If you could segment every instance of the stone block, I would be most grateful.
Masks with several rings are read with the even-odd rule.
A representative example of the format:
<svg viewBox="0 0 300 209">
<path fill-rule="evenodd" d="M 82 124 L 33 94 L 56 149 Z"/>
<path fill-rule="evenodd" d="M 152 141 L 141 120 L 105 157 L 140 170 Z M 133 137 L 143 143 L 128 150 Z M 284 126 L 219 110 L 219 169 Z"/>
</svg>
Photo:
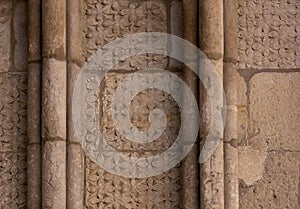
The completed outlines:
<svg viewBox="0 0 300 209">
<path fill-rule="evenodd" d="M 299 128 L 300 126 L 300 82 L 299 84 L 300 77 L 300 73 L 296 72 L 294 73 L 263 73 L 253 76 L 250 82 L 250 98 L 249 96 L 250 104 L 249 108 L 250 122 L 250 134 L 257 134 L 268 143 L 268 150 L 281 150 L 300 151 L 300 142 L 299 138 L 300 132 Z"/>
<path fill-rule="evenodd" d="M 66 60 L 66 1 L 60 0 L 55 0 L 51 1 L 42 1 L 42 26 L 43 24 L 42 31 L 43 57 L 51 58 L 55 58 L 59 60 Z"/>
<path fill-rule="evenodd" d="M 43 196 L 42 203 L 42 208 L 66 208 L 66 141 L 47 141 L 43 144 L 42 153 L 42 198 Z"/>
<path fill-rule="evenodd" d="M 42 82 L 42 137 L 44 140 L 53 139 L 66 140 L 66 120 L 67 114 L 66 110 L 67 92 L 67 77 L 66 62 L 53 59 L 43 59 Z"/>
<path fill-rule="evenodd" d="M 221 59 L 223 56 L 224 47 L 223 40 L 224 42 L 223 25 L 223 1 L 219 0 L 212 0 L 210 1 L 200 1 L 199 8 L 199 15 L 200 39 L 200 49 L 211 59 Z"/>
<path fill-rule="evenodd" d="M 299 171 L 300 163 L 299 165 L 300 153 L 298 152 L 279 152 L 270 152 L 265 163 L 265 173 L 263 174 L 263 178 L 254 185 L 250 186 L 246 186 L 244 183 L 240 183 L 239 195 L 240 205 L 241 209 L 273 208 L 298 208 L 299 204 L 299 178 L 300 174 Z M 248 172 L 253 172 L 253 170 L 249 169 Z"/>
</svg>

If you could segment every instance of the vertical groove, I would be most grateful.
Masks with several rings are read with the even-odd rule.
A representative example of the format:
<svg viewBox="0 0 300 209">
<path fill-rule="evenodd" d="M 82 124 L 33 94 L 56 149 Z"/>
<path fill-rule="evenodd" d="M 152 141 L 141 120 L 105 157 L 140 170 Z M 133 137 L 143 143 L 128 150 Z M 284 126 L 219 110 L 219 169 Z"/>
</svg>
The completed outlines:
<svg viewBox="0 0 300 209">
<path fill-rule="evenodd" d="M 40 129 L 41 119 L 41 112 L 40 103 L 41 97 L 40 93 L 41 85 L 41 62 L 40 64 L 41 56 L 40 58 L 41 50 L 41 36 L 40 9 L 41 7 L 40 0 L 28 0 L 28 64 L 28 86 L 27 117 L 28 121 L 27 128 L 28 137 L 27 156 L 27 207 L 35 209 L 41 208 L 41 199 L 42 201 L 41 192 L 41 134 Z"/>
<path fill-rule="evenodd" d="M 199 150 L 198 143 L 199 143 L 197 139 L 194 146 L 192 149 L 182 162 L 182 192 L 181 196 L 182 200 L 182 207 L 190 209 L 199 209 L 199 177 L 198 156 Z M 197 13 L 197 0 L 183 0 L 183 7 L 182 5 L 183 13 L 183 38 L 188 41 L 197 46 L 197 36 L 198 38 L 197 29 L 197 24 L 198 20 Z M 197 99 L 198 96 L 198 78 L 196 74 L 192 71 L 186 67 L 184 67 L 183 74 L 184 80 L 194 94 Z M 194 129 L 199 129 L 196 126 L 197 122 L 196 121 Z"/>
</svg>

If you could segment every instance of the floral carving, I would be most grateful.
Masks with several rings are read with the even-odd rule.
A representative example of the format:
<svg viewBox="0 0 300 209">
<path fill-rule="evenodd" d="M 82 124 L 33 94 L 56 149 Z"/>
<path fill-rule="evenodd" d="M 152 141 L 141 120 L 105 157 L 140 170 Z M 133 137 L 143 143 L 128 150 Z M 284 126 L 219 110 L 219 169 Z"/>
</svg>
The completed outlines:
<svg viewBox="0 0 300 209">
<path fill-rule="evenodd" d="M 300 68 L 300 1 L 296 0 L 270 0 L 266 1 L 262 0 L 239 0 L 239 7 L 238 11 L 239 15 L 239 68 Z"/>
</svg>

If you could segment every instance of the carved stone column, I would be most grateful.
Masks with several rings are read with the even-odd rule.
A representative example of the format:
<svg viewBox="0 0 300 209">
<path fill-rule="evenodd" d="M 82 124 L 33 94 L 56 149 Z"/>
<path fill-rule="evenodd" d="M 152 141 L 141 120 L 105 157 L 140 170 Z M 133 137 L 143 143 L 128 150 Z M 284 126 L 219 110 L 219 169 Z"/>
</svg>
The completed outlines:
<svg viewBox="0 0 300 209">
<path fill-rule="evenodd" d="M 238 110 L 237 103 L 238 105 L 237 88 L 237 77 L 238 41 L 238 22 L 238 6 L 236 0 L 224 0 L 224 44 L 225 42 L 224 51 L 224 88 L 226 96 L 227 102 L 227 113 L 224 136 L 224 158 L 225 162 L 224 169 L 224 181 L 225 209 L 239 209 L 239 200 L 238 165 L 238 153 L 237 149 L 238 133 Z"/>
<path fill-rule="evenodd" d="M 223 49 L 224 51 L 223 42 L 224 37 L 223 34 L 223 0 L 204 0 L 199 2 L 199 34 L 200 48 L 212 62 L 221 80 L 223 79 Z M 224 173 L 223 142 L 221 138 L 216 149 L 212 156 L 205 162 L 200 165 L 200 195 L 201 209 L 215 208 L 222 209 L 224 208 Z M 210 128 L 209 126 L 210 122 L 210 101 L 203 86 L 200 85 L 200 112 L 201 116 L 200 137 L 200 144 L 203 145 Z"/>
<path fill-rule="evenodd" d="M 42 67 L 42 138 L 43 140 L 42 155 L 42 208 L 66 208 L 66 112 L 66 105 L 67 81 L 66 58 L 66 0 L 50 0 L 42 2 L 42 54 L 43 58 Z"/>
<path fill-rule="evenodd" d="M 40 11 L 40 7 L 41 5 L 40 0 L 28 0 L 28 42 L 29 46 L 28 53 L 28 98 L 27 103 L 28 107 L 27 112 L 28 123 L 27 130 L 28 135 L 27 156 L 27 202 L 28 200 L 27 207 L 30 208 L 41 208 L 41 199 L 42 201 L 41 192 L 41 129 L 40 131 L 41 117 L 40 113 L 41 107 L 41 96 L 40 92 L 41 88 L 41 34 Z"/>
</svg>

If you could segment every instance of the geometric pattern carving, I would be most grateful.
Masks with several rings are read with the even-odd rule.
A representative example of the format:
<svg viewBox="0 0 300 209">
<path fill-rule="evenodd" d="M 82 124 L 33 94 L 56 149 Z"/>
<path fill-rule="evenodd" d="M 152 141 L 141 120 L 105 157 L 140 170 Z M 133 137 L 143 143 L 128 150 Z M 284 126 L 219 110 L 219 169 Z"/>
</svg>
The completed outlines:
<svg viewBox="0 0 300 209">
<path fill-rule="evenodd" d="M 27 83 L 26 73 L 9 73 L 0 75 L 0 148 L 1 152 L 13 152 L 26 151 L 26 119 L 27 115 L 26 104 L 26 98 L 27 90 L 26 81 Z"/>
<path fill-rule="evenodd" d="M 149 68 L 168 69 L 168 58 L 158 55 L 146 54 L 128 58 L 119 62 L 118 65 L 113 67 L 114 72 L 108 73 L 100 86 L 100 92 L 98 96 L 98 102 L 100 105 L 101 120 L 99 125 L 105 138 L 110 145 L 120 152 L 127 155 L 137 157 L 149 157 L 160 153 L 164 151 L 173 143 L 177 136 L 180 126 L 180 111 L 174 99 L 168 94 L 156 89 L 148 89 L 137 94 L 131 102 L 130 111 L 131 121 L 134 126 L 141 130 L 147 130 L 150 124 L 148 120 L 149 113 L 154 109 L 161 109 L 167 116 L 167 127 L 161 136 L 153 142 L 144 144 L 132 142 L 126 139 L 120 135 L 114 126 L 110 108 L 112 96 L 120 83 L 130 74 L 126 72 Z M 104 170 L 86 156 L 85 173 L 85 208 L 180 208 L 180 192 L 181 188 L 180 177 L 180 165 L 160 175 L 142 179 L 134 179 L 117 176 L 110 173 Z M 168 32 L 167 15 L 167 6 L 165 1 L 156 0 L 144 1 L 118 0 L 85 0 L 84 12 L 85 14 L 84 26 L 85 58 L 87 59 L 100 47 L 116 39 L 124 36 L 141 32 Z"/>
<path fill-rule="evenodd" d="M 0 204 L 1 208 L 5 209 L 9 209 L 26 208 L 26 152 L 12 153 L 9 152 L 5 153 L 0 152 Z"/>
<path fill-rule="evenodd" d="M 300 0 L 270 0 L 266 1 L 262 0 L 239 0 L 239 22 L 239 69 L 250 68 L 254 68 L 258 69 L 265 68 L 300 68 Z"/>
<path fill-rule="evenodd" d="M 145 131 L 149 129 L 150 125 L 148 119 L 150 112 L 154 109 L 160 109 L 166 114 L 167 120 L 167 125 L 165 131 L 155 141 L 148 143 L 139 143 L 130 141 L 121 136 L 115 127 L 112 116 L 111 107 L 111 100 L 116 89 L 129 74 L 110 73 L 106 75 L 105 82 L 105 87 L 101 95 L 100 102 L 102 114 L 102 128 L 104 137 L 106 138 L 109 144 L 117 150 L 126 152 L 131 151 L 148 152 L 155 151 L 156 154 L 169 148 L 176 139 L 180 126 L 180 110 L 175 100 L 169 94 L 157 89 L 148 89 L 141 92 L 136 95 L 131 102 L 130 111 L 131 120 L 132 124 L 140 130 Z"/>
<path fill-rule="evenodd" d="M 85 57 L 88 58 L 92 54 L 100 47 L 118 38 L 124 37 L 126 35 L 142 32 L 167 32 L 167 12 L 165 3 L 162 1 L 142 1 L 120 0 L 85 0 L 85 19 L 84 23 L 85 27 L 84 33 L 85 41 Z M 164 69 L 167 67 L 168 59 L 158 55 L 141 55 L 134 58 L 128 59 L 120 64 L 116 70 L 138 70 L 142 68 L 148 67 Z"/>
<path fill-rule="evenodd" d="M 85 209 L 92 209 L 117 208 L 121 209 L 152 208 L 156 208 L 173 209 L 180 208 L 180 191 L 181 187 L 180 182 L 181 181 L 180 174 L 180 170 L 179 166 L 173 168 L 167 172 L 156 176 L 142 179 L 134 179 L 122 177 L 110 174 L 101 168 L 87 157 L 86 159 L 86 178 Z"/>
</svg>

